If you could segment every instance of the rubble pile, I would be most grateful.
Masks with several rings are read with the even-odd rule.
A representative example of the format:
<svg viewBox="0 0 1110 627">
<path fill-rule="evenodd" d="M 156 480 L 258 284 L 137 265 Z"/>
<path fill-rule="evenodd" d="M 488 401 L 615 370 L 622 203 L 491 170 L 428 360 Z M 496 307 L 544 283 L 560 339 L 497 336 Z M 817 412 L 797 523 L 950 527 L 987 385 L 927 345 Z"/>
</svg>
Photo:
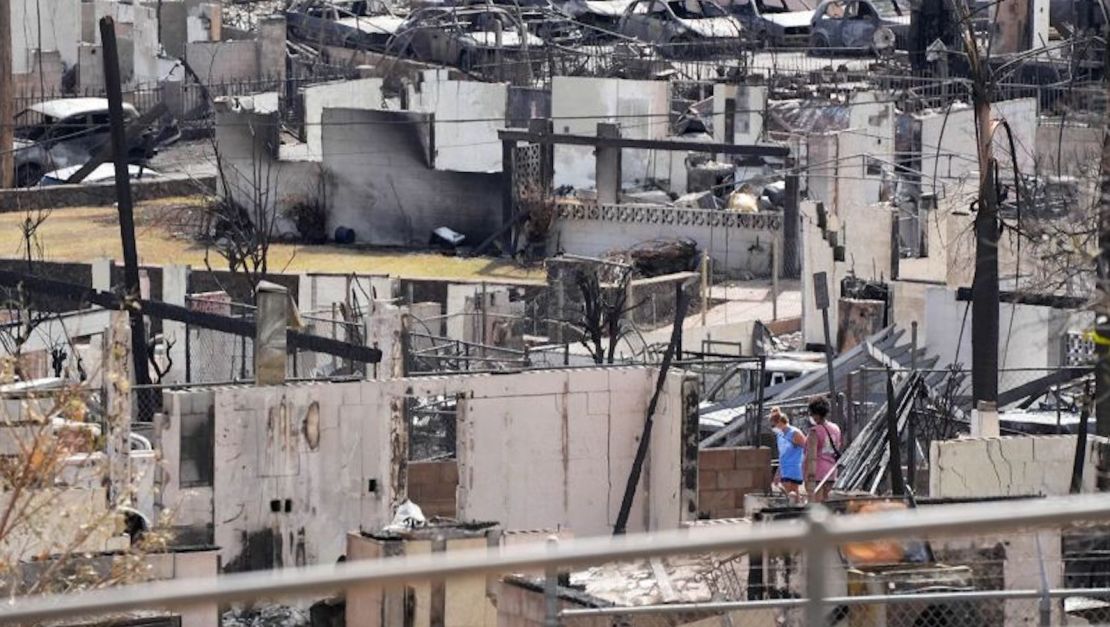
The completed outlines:
<svg viewBox="0 0 1110 627">
<path fill-rule="evenodd" d="M 269 605 L 261 607 L 239 610 L 231 610 L 224 613 L 222 619 L 222 626 L 227 627 L 308 627 L 311 623 L 309 616 L 306 612 L 290 607 L 278 605 Z"/>
</svg>

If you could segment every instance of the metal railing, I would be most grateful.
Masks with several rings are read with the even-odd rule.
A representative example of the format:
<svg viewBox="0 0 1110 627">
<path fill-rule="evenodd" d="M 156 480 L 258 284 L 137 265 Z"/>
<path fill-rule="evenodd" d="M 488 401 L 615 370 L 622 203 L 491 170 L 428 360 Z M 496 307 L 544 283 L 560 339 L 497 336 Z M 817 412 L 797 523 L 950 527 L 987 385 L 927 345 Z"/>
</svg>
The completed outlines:
<svg viewBox="0 0 1110 627">
<path fill-rule="evenodd" d="M 830 611 L 837 605 L 973 600 L 977 599 L 1058 598 L 1073 593 L 1091 597 L 1110 596 L 1110 590 L 1095 588 L 1081 590 L 1039 589 L 930 593 L 926 595 L 831 597 L 823 566 L 831 563 L 840 545 L 894 538 L 935 536 L 941 534 L 995 534 L 1023 528 L 1070 525 L 1080 521 L 1110 521 L 1110 495 L 1083 496 L 1026 501 L 1017 510 L 990 503 L 937 506 L 926 509 L 836 517 L 822 507 L 812 507 L 803 518 L 742 528 L 731 524 L 688 529 L 517 546 L 510 549 L 473 550 L 428 554 L 208 578 L 188 579 L 104 589 L 81 594 L 17 598 L 0 608 L 0 624 L 79 617 L 88 618 L 108 613 L 157 608 L 173 609 L 196 605 L 334 592 L 360 586 L 436 580 L 463 575 L 496 574 L 545 569 L 549 577 L 560 567 L 623 561 L 643 558 L 724 552 L 800 551 L 805 557 L 806 598 L 746 602 L 743 608 L 784 607 L 803 609 L 807 626 L 828 624 Z M 558 625 L 562 619 L 599 610 L 559 609 L 556 603 L 548 603 L 548 625 Z M 628 614 L 650 610 L 625 607 L 603 611 L 610 614 Z M 680 611 L 680 605 L 653 607 L 658 612 Z M 546 586 L 546 594 L 551 595 L 557 587 Z M 739 603 L 726 606 L 732 609 L 741 608 Z"/>
</svg>

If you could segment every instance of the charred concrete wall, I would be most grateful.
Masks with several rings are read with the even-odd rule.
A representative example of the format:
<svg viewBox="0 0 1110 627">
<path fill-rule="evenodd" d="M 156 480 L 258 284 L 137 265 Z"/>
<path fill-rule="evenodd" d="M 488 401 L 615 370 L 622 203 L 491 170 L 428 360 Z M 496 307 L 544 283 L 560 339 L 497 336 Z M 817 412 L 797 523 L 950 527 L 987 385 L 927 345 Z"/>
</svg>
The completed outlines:
<svg viewBox="0 0 1110 627">
<path fill-rule="evenodd" d="M 280 121 L 276 108 L 277 96 L 272 93 L 243 98 L 232 98 L 216 101 L 216 140 L 219 153 L 220 178 L 217 189 L 220 194 L 228 194 L 234 202 L 245 208 L 253 217 L 258 209 L 273 212 L 278 219 L 276 225 L 279 232 L 294 232 L 293 221 L 280 219 L 301 205 L 311 205 L 320 201 L 322 180 L 319 163 L 280 159 Z"/>
<path fill-rule="evenodd" d="M 169 392 L 161 431 L 168 475 L 164 476 L 164 508 L 179 504 L 193 527 L 211 525 L 227 571 L 334 562 L 344 551 L 346 534 L 352 530 L 375 531 L 390 521 L 395 507 L 408 493 L 410 486 L 405 398 L 458 397 L 458 516 L 464 520 L 498 521 L 507 529 L 568 528 L 578 536 L 611 533 L 658 372 L 651 368 L 618 368 L 528 372 L 502 376 L 485 375 L 266 387 L 235 387 Z M 696 449 L 685 445 L 690 433 L 697 434 L 697 385 L 678 372 L 668 376 L 655 418 L 649 453 L 628 530 L 669 529 L 696 517 Z M 182 484 L 190 480 L 203 485 L 202 461 L 191 466 L 183 460 L 200 457 L 185 440 L 187 425 L 206 422 L 210 407 L 212 432 L 211 486 Z"/>
<path fill-rule="evenodd" d="M 344 109 L 325 109 L 323 116 L 323 165 L 327 178 L 328 233 L 341 226 L 353 229 L 358 243 L 399 246 L 427 245 L 433 229 L 444 225 L 466 235 L 468 243 L 477 244 L 495 231 L 501 223 L 501 176 L 496 174 L 448 172 L 430 169 L 427 136 L 430 120 L 425 114 Z"/>
</svg>

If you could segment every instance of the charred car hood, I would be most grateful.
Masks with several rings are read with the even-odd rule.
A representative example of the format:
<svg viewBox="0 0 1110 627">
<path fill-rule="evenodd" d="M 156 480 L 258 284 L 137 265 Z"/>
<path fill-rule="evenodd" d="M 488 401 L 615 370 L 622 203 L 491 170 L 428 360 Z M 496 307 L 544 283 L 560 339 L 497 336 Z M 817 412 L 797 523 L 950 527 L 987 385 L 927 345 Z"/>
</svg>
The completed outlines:
<svg viewBox="0 0 1110 627">
<path fill-rule="evenodd" d="M 796 12 L 783 13 L 763 14 L 764 19 L 777 25 L 787 28 L 809 26 L 815 13 L 814 11 L 798 11 Z"/>
<path fill-rule="evenodd" d="M 706 38 L 737 38 L 744 31 L 739 21 L 730 17 L 718 17 L 716 18 L 686 19 L 681 19 L 680 22 L 693 33 Z"/>
<path fill-rule="evenodd" d="M 500 38 L 502 48 L 511 49 L 523 48 L 525 43 L 530 48 L 542 47 L 544 43 L 542 39 L 531 34 L 527 34 L 527 41 L 523 42 L 519 33 L 510 31 L 502 31 Z M 497 48 L 497 33 L 489 31 L 484 32 L 467 32 L 459 38 L 463 41 L 469 42 L 479 47 L 486 48 Z"/>
</svg>

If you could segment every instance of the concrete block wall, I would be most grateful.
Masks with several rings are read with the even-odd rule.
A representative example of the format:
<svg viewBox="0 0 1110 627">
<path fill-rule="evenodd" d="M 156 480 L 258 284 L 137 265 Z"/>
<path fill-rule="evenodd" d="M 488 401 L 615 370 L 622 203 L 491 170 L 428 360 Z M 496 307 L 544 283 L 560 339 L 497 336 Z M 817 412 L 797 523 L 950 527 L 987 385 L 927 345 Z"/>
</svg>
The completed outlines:
<svg viewBox="0 0 1110 627">
<path fill-rule="evenodd" d="M 772 475 L 771 465 L 772 453 L 770 448 L 737 447 L 700 450 L 698 456 L 698 515 L 704 518 L 731 518 L 743 516 L 744 495 L 754 493 L 765 493 L 770 490 Z"/>
<path fill-rule="evenodd" d="M 426 517 L 435 516 L 450 518 L 456 517 L 456 493 L 458 485 L 458 463 L 453 460 L 410 462 L 408 468 L 408 499 L 420 506 Z"/>
<path fill-rule="evenodd" d="M 256 42 L 251 40 L 239 40 L 237 41 L 199 41 L 189 42 L 186 46 L 186 58 L 200 79 L 205 84 L 232 82 L 242 80 L 255 80 L 263 77 Z"/>
<path fill-rule="evenodd" d="M 595 203 L 568 200 L 557 204 L 556 220 L 549 236 L 551 249 L 558 249 L 571 254 L 596 257 L 664 236 L 668 238 L 688 238 L 697 243 L 699 249 L 707 251 L 712 260 L 714 272 L 733 277 L 771 277 L 771 240 L 781 237 L 782 222 L 781 215 L 776 213 L 745 214 L 710 210 L 678 208 L 661 205 L 599 205 Z"/>
<path fill-rule="evenodd" d="M 1050 435 L 984 438 L 967 438 L 933 442 L 930 451 L 930 497 L 953 498 L 1040 495 L 1048 496 L 1067 495 L 1069 491 L 1076 445 L 1076 435 Z M 1110 486 L 1107 477 L 1110 470 L 1110 439 L 1090 435 L 1087 444 L 1082 486 L 1082 492 L 1106 491 Z"/>
</svg>

